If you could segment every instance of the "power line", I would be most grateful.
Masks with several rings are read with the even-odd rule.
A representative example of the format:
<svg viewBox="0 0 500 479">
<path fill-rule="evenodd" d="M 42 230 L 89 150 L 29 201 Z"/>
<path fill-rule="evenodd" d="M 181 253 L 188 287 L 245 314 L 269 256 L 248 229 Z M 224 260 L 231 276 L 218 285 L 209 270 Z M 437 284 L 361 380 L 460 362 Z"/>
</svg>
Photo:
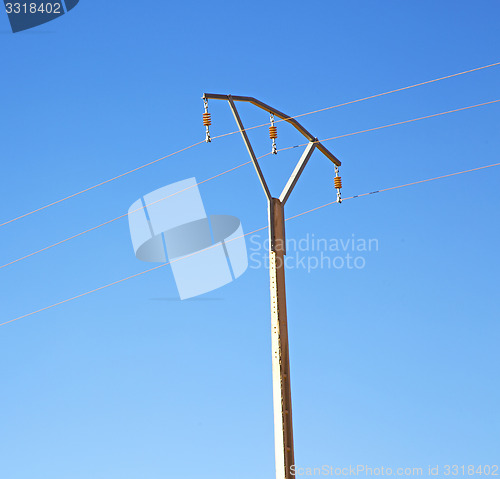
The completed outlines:
<svg viewBox="0 0 500 479">
<path fill-rule="evenodd" d="M 175 262 L 200 253 L 200 250 L 181 258 L 179 258 L 155 267 L 113 282 L 86 292 L 37 310 L 15 318 L 0 324 L 0 326 L 4 326 L 8 324 L 47 310 L 104 289 L 150 272 L 166 266 Z M 343 201 L 397 189 L 445 178 L 468 173 L 493 167 L 500 166 L 500 163 L 496 163 L 479 167 L 430 178 L 374 191 L 345 198 Z M 286 221 L 305 215 L 323 208 L 338 203 L 335 201 L 311 209 L 290 217 L 286 218 Z M 227 241 L 232 241 L 266 229 L 268 228 L 265 226 Z M 215 244 L 205 249 L 209 249 L 218 246 Z"/>
<path fill-rule="evenodd" d="M 207 182 L 251 163 L 251 161 L 242 164 L 208 178 L 165 197 L 161 198 L 143 206 L 119 216 L 93 227 L 71 236 L 55 243 L 7 263 L 0 266 L 1 269 L 48 250 L 76 238 L 110 224 L 116 221 L 126 217 L 131 213 L 134 213 L 144 209 L 154 204 L 158 203 L 183 192 L 189 189 Z M 258 158 L 258 159 L 262 158 L 271 154 L 272 153 L 268 153 Z"/>
<path fill-rule="evenodd" d="M 179 150 L 175 152 L 147 163 L 89 187 L 26 213 L 11 219 L 0 224 L 0 228 L 16 221 L 78 196 L 99 187 L 147 167 L 199 145 L 206 141 L 202 140 Z M 304 113 L 281 120 L 276 120 L 276 123 L 324 111 L 360 102 L 405 90 L 451 78 L 492 67 L 500 65 L 500 61 L 491 64 L 453 74 L 400 88 L 358 99 L 342 103 L 328 107 Z M 239 129 L 228 133 L 212 137 L 212 140 L 239 133 Z M 268 122 L 263 124 L 244 129 L 247 131 L 269 125 Z"/>
<path fill-rule="evenodd" d="M 380 93 L 354 100 L 338 104 L 320 109 L 289 117 L 285 119 L 281 119 L 275 120 L 275 123 L 286 121 L 290 119 L 294 119 L 313 114 L 349 105 L 398 92 L 436 82 L 454 77 L 500 65 L 500 62 L 487 65 L 438 78 L 418 83 L 408 86 Z M 268 122 L 243 129 L 246 131 L 263 127 L 271 124 Z M 234 134 L 239 131 L 236 131 L 212 137 L 212 139 L 216 139 Z"/>
<path fill-rule="evenodd" d="M 436 180 L 454 176 L 497 166 L 500 166 L 500 163 L 496 163 L 488 165 L 448 174 L 426 179 L 391 187 L 373 191 L 349 197 L 343 198 L 342 201 L 358 198 L 375 194 L 405 187 L 424 183 Z M 293 219 L 304 215 L 323 208 L 337 203 L 337 201 L 333 201 L 298 214 L 291 217 L 287 218 L 287 220 Z"/>
<path fill-rule="evenodd" d="M 118 179 L 144 168 L 167 158 L 178 154 L 206 142 L 203 140 L 181 149 L 173 153 L 167 155 L 161 158 L 157 159 L 121 174 L 75 193 L 43 206 L 24 214 L 7 221 L 0 223 L 0 227 L 1 227 L 26 217 L 60 203 L 75 197 Z"/>
<path fill-rule="evenodd" d="M 447 111 L 434 114 L 412 119 L 394 123 L 389 124 L 381 126 L 340 135 L 324 139 L 318 140 L 318 142 L 324 142 L 347 137 L 359 134 L 378 130 L 386 128 L 400 125 L 431 118 L 440 116 L 452 113 L 462 111 L 500 102 L 500 99 L 482 103 L 469 106 Z M 296 145 L 290 147 L 286 147 L 278 150 L 279 151 L 283 151 L 299 147 L 305 146 L 309 143 L 302 144 Z"/>
<path fill-rule="evenodd" d="M 409 123 L 425 119 L 441 116 L 447 114 L 466 110 L 495 103 L 500 102 L 500 99 L 492 101 L 469 106 L 412 119 L 372 128 L 328 138 L 317 141 L 322 142 L 329 141 L 359 134 L 378 130 Z M 95 226 L 48 246 L 0 266 L 1 269 L 48 250 L 90 232 L 112 223 L 127 216 L 127 213 Z M 199 182 L 182 190 L 153 202 L 149 204 L 139 208 L 133 212 L 139 211 L 149 206 L 181 193 L 186 190 L 202 184 L 222 176 L 251 163 L 250 160 Z M 287 147 L 279 149 L 278 151 L 283 151 L 307 145 L 308 143 Z M 256 159 L 264 158 L 272 153 L 267 153 Z"/>
<path fill-rule="evenodd" d="M 128 280 L 145 274 L 166 266 L 178 261 L 199 253 L 199 251 L 194 252 L 181 258 L 179 258 L 149 269 L 132 275 L 86 292 L 37 310 L 18 317 L 0 324 L 2 326 L 47 310 L 88 295 L 95 292 L 105 289 Z M 260 231 L 265 229 L 268 227 L 264 227 L 226 241 L 226 243 Z M 218 244 L 215 244 L 202 251 L 215 247 Z"/>
<path fill-rule="evenodd" d="M 85 296 L 98 291 L 105 289 L 109 287 L 139 276 L 150 272 L 168 265 L 169 263 L 165 263 L 136 274 L 127 277 L 122 279 L 80 294 L 59 302 L 32 312 L 13 319 L 0 324 L 0 326 L 3 326 L 13 322 L 30 316 L 47 310 Z"/>
</svg>

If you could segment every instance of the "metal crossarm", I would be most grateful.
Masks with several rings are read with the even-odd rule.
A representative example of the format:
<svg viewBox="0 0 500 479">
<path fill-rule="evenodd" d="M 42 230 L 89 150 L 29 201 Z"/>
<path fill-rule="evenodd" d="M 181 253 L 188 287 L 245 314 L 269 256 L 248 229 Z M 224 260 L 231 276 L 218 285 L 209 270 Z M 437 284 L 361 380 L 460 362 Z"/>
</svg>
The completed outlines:
<svg viewBox="0 0 500 479">
<path fill-rule="evenodd" d="M 341 166 L 341 162 L 325 147 L 305 128 L 296 120 L 292 117 L 287 115 L 276 109 L 252 97 L 242 96 L 237 96 L 218 94 L 204 93 L 203 99 L 226 100 L 232 99 L 233 101 L 248 102 L 272 114 L 289 123 L 293 126 L 304 136 L 310 141 L 314 141 L 318 149 L 329 159 L 338 166 Z"/>
</svg>

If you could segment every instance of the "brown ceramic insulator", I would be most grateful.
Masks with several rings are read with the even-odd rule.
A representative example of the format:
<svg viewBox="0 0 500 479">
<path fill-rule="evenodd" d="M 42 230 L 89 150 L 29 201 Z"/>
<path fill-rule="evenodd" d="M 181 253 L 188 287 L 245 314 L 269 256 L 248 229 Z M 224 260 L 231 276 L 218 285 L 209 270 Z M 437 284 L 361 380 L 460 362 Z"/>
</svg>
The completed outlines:
<svg viewBox="0 0 500 479">
<path fill-rule="evenodd" d="M 210 126 L 211 124 L 211 114 L 209 113 L 203 113 L 203 125 L 206 126 Z"/>
</svg>

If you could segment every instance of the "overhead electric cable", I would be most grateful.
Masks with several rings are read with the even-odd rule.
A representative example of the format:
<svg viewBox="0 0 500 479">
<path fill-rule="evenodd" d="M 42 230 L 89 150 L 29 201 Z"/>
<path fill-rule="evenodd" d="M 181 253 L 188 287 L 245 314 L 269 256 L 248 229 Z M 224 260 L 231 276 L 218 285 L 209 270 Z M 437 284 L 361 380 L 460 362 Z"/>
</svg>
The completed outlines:
<svg viewBox="0 0 500 479">
<path fill-rule="evenodd" d="M 379 97 L 402 91 L 447 79 L 454 77 L 500 65 L 500 62 L 496 62 L 491 64 L 453 74 L 418 83 L 408 86 L 380 93 L 354 100 L 342 103 L 312 111 L 288 117 L 289 118 L 275 120 L 275 123 L 286 121 L 290 119 L 294 119 L 313 114 L 341 107 Z M 243 129 L 246 131 L 263 127 L 271 124 L 268 122 Z M 212 140 L 215 139 L 231 135 L 240 132 L 236 131 L 212 137 Z"/>
<path fill-rule="evenodd" d="M 1 323 L 0 326 L 4 326 L 11 323 L 47 310 L 104 289 L 161 268 L 175 262 L 197 254 L 206 250 L 201 250 L 171 261 L 111 283 L 105 285 L 75 296 L 48 306 Z M 343 201 L 401 188 L 445 178 L 468 173 L 493 167 L 500 166 L 500 163 L 496 163 L 461 171 L 426 179 L 374 191 L 345 198 Z M 337 200 L 306 211 L 290 217 L 286 218 L 286 221 L 305 215 L 312 212 L 337 203 Z M 229 240 L 227 242 L 235 240 L 266 229 L 268 228 L 265 226 Z M 214 248 L 218 244 L 215 244 L 205 249 Z"/>
<path fill-rule="evenodd" d="M 130 213 L 134 213 L 146 208 L 147 207 L 167 199 L 183 192 L 189 189 L 207 182 L 251 163 L 251 161 L 242 164 L 208 178 L 165 197 L 161 198 L 136 209 L 126 213 L 100 224 L 45 247 L 9 262 L 0 266 L 1 269 L 48 250 L 90 232 L 112 223 L 120 219 L 127 217 Z M 262 158 L 272 153 L 268 153 L 258 158 Z"/>
<path fill-rule="evenodd" d="M 347 137 L 359 134 L 378 130 L 409 123 L 431 118 L 441 116 L 448 114 L 471 109 L 500 102 L 500 99 L 495 100 L 469 106 L 447 111 L 425 116 L 403 121 L 389 124 L 377 127 L 367 129 L 345 134 L 340 135 L 328 138 L 317 140 L 317 142 L 324 142 Z M 302 144 L 296 145 L 289 147 L 278 149 L 278 151 L 283 151 L 292 149 L 308 145 L 308 143 L 304 143 Z"/>
<path fill-rule="evenodd" d="M 500 99 L 492 101 L 469 106 L 412 119 L 372 128 L 324 139 L 317 141 L 322 142 L 329 141 L 359 134 L 378 130 L 409 123 L 425 119 L 441 116 L 482 106 L 500 102 Z M 127 216 L 127 213 L 95 226 L 48 246 L 4 264 L 0 266 L 1 269 L 43 252 L 78 237 L 112 223 Z M 191 188 L 202 184 L 224 175 L 242 167 L 252 163 L 251 160 L 243 163 L 197 183 L 173 194 L 155 201 L 134 211 L 138 211 L 146 207 L 164 200 Z M 307 143 L 296 145 L 279 149 L 278 151 L 283 151 L 307 145 Z M 271 151 L 257 158 L 260 159 L 271 154 Z"/>
<path fill-rule="evenodd" d="M 173 260 L 149 269 L 129 276 L 105 285 L 56 303 L 51 305 L 26 314 L 0 324 L 0 326 L 3 326 L 13 322 L 33 315 L 80 298 L 128 280 L 145 274 L 166 266 L 178 261 L 199 253 L 200 251 L 195 252 L 180 258 L 178 258 Z M 231 239 L 225 242 L 226 243 L 260 231 L 265 229 L 268 227 L 263 227 L 258 229 Z M 207 250 L 217 246 L 217 244 L 215 244 L 201 251 Z"/>
<path fill-rule="evenodd" d="M 87 192 L 147 167 L 199 145 L 206 141 L 202 140 L 189 146 L 128 171 L 84 189 L 21 215 L 0 223 L 0 227 L 4 226 L 58 204 Z M 283 119 L 276 120 L 276 123 L 283 121 L 317 113 L 383 96 L 424 85 L 429 84 L 454 77 L 496 66 L 500 65 L 500 62 L 494 63 L 475 68 L 438 78 L 418 83 L 408 86 L 365 97 L 316 110 L 300 114 Z M 239 129 L 228 133 L 212 137 L 212 140 L 239 133 Z M 244 129 L 247 131 L 269 125 L 268 122 L 263 124 Z"/>
<path fill-rule="evenodd" d="M 405 187 L 424 183 L 436 180 L 454 176 L 472 172 L 489 168 L 497 166 L 500 166 L 500 163 L 493 164 L 452 173 L 435 177 L 395 186 L 377 190 L 349 197 L 343 198 L 341 202 L 348 200 L 362 197 L 397 189 Z M 285 220 L 293 219 L 304 215 L 323 208 L 337 203 L 337 201 L 333 201 L 317 207 L 311 209 L 290 217 Z"/>
<path fill-rule="evenodd" d="M 181 149 L 175 152 L 147 163 L 109 179 L 82 190 L 41 207 L 7 221 L 0 223 L 0 227 L 1 227 L 26 217 L 60 203 L 89 191 L 123 177 L 160 161 L 190 149 L 206 142 L 203 140 Z"/>
</svg>

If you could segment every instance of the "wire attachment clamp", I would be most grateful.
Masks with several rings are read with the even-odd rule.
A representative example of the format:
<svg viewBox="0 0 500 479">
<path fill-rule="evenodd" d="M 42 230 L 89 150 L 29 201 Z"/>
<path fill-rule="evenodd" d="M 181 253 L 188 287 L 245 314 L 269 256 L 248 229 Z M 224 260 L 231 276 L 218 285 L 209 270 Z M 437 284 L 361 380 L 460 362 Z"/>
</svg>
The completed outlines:
<svg viewBox="0 0 500 479">
<path fill-rule="evenodd" d="M 205 98 L 203 98 L 205 112 L 203 114 L 203 123 L 206 128 L 206 138 L 205 140 L 207 143 L 212 141 L 211 140 L 209 128 L 211 124 L 211 115 L 208 111 L 208 100 Z"/>
</svg>

